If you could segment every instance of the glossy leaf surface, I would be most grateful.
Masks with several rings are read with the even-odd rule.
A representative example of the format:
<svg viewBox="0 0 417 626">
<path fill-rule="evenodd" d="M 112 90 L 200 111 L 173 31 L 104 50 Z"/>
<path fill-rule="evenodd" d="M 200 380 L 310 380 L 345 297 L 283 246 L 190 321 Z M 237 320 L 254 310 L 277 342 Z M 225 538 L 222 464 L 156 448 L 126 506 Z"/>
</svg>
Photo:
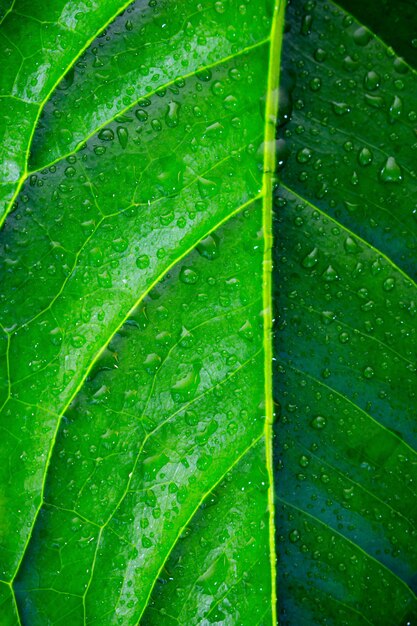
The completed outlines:
<svg viewBox="0 0 417 626">
<path fill-rule="evenodd" d="M 283 91 L 280 120 L 281 154 L 286 163 L 281 171 L 282 184 L 276 195 L 275 253 L 276 279 L 276 394 L 280 412 L 276 427 L 276 495 L 280 618 L 282 624 L 358 624 L 398 625 L 413 624 L 417 615 L 416 582 L 417 561 L 416 540 L 417 511 L 415 486 L 417 476 L 416 365 L 417 343 L 415 313 L 416 296 L 415 135 L 417 74 L 392 49 L 334 3 L 292 3 L 287 11 L 287 30 L 283 50 Z M 356 2 L 343 4 L 354 11 Z"/>
<path fill-rule="evenodd" d="M 2 409 L 1 586 L 5 624 L 138 624 L 168 613 L 162 595 L 152 598 L 152 613 L 145 611 L 158 576 L 188 523 L 192 541 L 201 547 L 201 567 L 195 582 L 199 601 L 182 609 L 193 624 L 217 614 L 234 623 L 274 623 L 275 598 L 271 492 L 271 397 L 267 383 L 271 366 L 268 332 L 271 316 L 269 238 L 278 70 L 269 60 L 280 51 L 282 15 L 270 0 L 239 9 L 236 2 L 208 4 L 136 2 L 98 37 L 51 98 L 31 145 L 32 171 L 23 186 L 1 232 Z M 188 63 L 178 57 L 185 24 L 199 33 Z M 211 545 L 201 542 L 206 529 L 228 509 L 221 535 Z M 154 69 L 149 76 L 137 62 L 138 53 Z M 114 83 L 105 77 L 118 63 Z M 100 71 L 96 53 L 109 67 Z M 231 14 L 237 18 L 232 31 L 229 27 Z"/>
<path fill-rule="evenodd" d="M 53 90 L 83 51 L 101 30 L 122 10 L 130 3 L 119 0 L 76 2 L 65 0 L 53 0 L 47 3 L 34 3 L 27 0 L 16 0 L 12 2 L 2 2 L 0 10 L 0 63 L 2 68 L 0 82 L 0 167 L 1 171 L 0 196 L 0 223 L 2 223 L 27 173 L 29 152 L 37 121 L 45 103 Z"/>
</svg>

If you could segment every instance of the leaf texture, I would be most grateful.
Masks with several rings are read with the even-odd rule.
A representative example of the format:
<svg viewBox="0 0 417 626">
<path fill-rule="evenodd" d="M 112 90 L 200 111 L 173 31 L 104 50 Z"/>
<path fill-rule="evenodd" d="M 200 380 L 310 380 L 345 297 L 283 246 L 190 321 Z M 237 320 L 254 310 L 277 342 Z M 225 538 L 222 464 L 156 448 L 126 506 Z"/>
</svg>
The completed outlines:
<svg viewBox="0 0 417 626">
<path fill-rule="evenodd" d="M 155 616 L 193 623 L 214 619 L 245 624 L 276 622 L 272 519 L 270 353 L 270 230 L 278 67 L 269 60 L 279 56 L 283 11 L 269 1 L 248 4 L 247 14 L 233 2 L 191 8 L 188 2 L 135 3 L 99 36 L 53 94 L 34 135 L 31 150 L 32 168 L 1 231 L 2 431 L 1 568 L 4 624 L 151 624 Z M 156 585 L 171 554 L 177 561 L 184 532 L 202 566 L 187 573 L 194 590 L 172 590 L 178 604 L 167 609 L 165 596 Z M 187 64 L 178 57 L 185 30 L 197 45 Z M 204 541 L 206 529 L 213 529 L 227 510 L 220 538 L 215 533 L 211 544 Z M 149 76 L 137 62 L 138 54 L 152 70 Z M 230 16 L 236 16 L 236 25 L 229 29 Z M 114 82 L 105 77 L 114 70 Z M 184 600 L 190 592 L 195 603 Z"/>
<path fill-rule="evenodd" d="M 35 127 L 40 114 L 51 93 L 83 51 L 103 28 L 122 10 L 130 3 L 119 0 L 93 1 L 76 3 L 65 0 L 56 0 L 46 3 L 35 3 L 23 0 L 2 3 L 0 15 L 0 61 L 2 68 L 0 83 L 0 164 L 2 175 L 0 186 L 0 224 L 2 223 L 27 175 L 29 152 Z"/>
<path fill-rule="evenodd" d="M 417 615 L 416 584 L 416 423 L 415 406 L 417 341 L 415 323 L 416 282 L 415 255 L 417 231 L 415 217 L 415 112 L 416 71 L 351 15 L 330 2 L 304 4 L 293 2 L 288 6 L 286 35 L 283 46 L 283 73 L 280 123 L 282 182 L 276 196 L 276 355 L 275 386 L 280 415 L 276 428 L 277 510 L 277 536 L 279 559 L 279 609 L 281 624 L 413 624 Z M 343 2 L 354 9 L 357 3 Z"/>
</svg>

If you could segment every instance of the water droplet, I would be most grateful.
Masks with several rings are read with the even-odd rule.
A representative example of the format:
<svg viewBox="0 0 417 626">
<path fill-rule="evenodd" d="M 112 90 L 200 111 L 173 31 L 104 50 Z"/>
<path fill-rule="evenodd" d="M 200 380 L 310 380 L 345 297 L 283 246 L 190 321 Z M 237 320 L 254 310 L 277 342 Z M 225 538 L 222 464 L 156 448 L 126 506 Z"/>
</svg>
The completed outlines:
<svg viewBox="0 0 417 626">
<path fill-rule="evenodd" d="M 71 343 L 73 347 L 78 348 L 82 347 L 86 342 L 86 338 L 84 336 L 80 335 L 76 335 L 71 338 Z"/>
<path fill-rule="evenodd" d="M 301 26 L 300 32 L 302 35 L 306 35 L 310 34 L 313 21 L 313 17 L 311 14 L 307 14 L 303 16 Z"/>
<path fill-rule="evenodd" d="M 313 92 L 316 92 L 320 90 L 321 86 L 321 79 L 317 77 L 316 77 L 312 79 L 309 84 L 310 88 Z"/>
<path fill-rule="evenodd" d="M 338 275 L 336 271 L 330 264 L 322 274 L 323 279 L 327 282 L 330 282 L 335 281 L 338 277 Z"/>
<path fill-rule="evenodd" d="M 307 163 L 311 158 L 313 153 L 312 152 L 309 148 L 305 147 L 304 147 L 297 152 L 297 156 L 296 157 L 297 161 L 301 164 Z"/>
<path fill-rule="evenodd" d="M 374 70 L 370 70 L 365 76 L 364 83 L 366 89 L 370 91 L 374 91 L 375 90 L 380 86 L 381 78 L 379 74 L 375 71 Z"/>
<path fill-rule="evenodd" d="M 399 118 L 401 116 L 403 104 L 401 99 L 396 95 L 395 95 L 393 100 L 389 108 L 389 116 L 392 122 Z"/>
<path fill-rule="evenodd" d="M 185 402 L 192 398 L 194 395 L 200 382 L 199 369 L 194 365 L 192 370 L 189 372 L 174 384 L 171 389 L 171 393 L 172 397 L 175 402 Z"/>
<path fill-rule="evenodd" d="M 207 82 L 211 80 L 212 76 L 212 72 L 207 68 L 202 68 L 196 72 L 196 75 L 197 79 L 203 82 Z"/>
<path fill-rule="evenodd" d="M 394 157 L 390 156 L 387 160 L 386 163 L 380 172 L 380 178 L 383 182 L 387 183 L 394 183 L 402 181 L 402 172 L 400 167 L 397 163 Z"/>
<path fill-rule="evenodd" d="M 98 285 L 104 288 L 110 288 L 112 285 L 112 280 L 110 275 L 106 270 L 98 275 Z"/>
<path fill-rule="evenodd" d="M 358 155 L 358 163 L 364 167 L 372 163 L 373 157 L 372 153 L 368 148 L 364 147 L 360 151 Z"/>
<path fill-rule="evenodd" d="M 186 267 L 182 267 L 180 273 L 179 277 L 180 279 L 183 283 L 192 285 L 196 283 L 198 280 L 198 275 L 195 271 L 190 268 Z"/>
<path fill-rule="evenodd" d="M 363 374 L 366 379 L 371 379 L 374 375 L 375 374 L 373 368 L 372 368 L 368 366 L 363 370 Z"/>
<path fill-rule="evenodd" d="M 319 430 L 325 428 L 327 421 L 326 423 L 326 418 L 321 416 L 317 416 L 311 421 L 311 425 L 314 429 Z"/>
<path fill-rule="evenodd" d="M 387 278 L 383 283 L 383 289 L 388 292 L 389 291 L 393 290 L 395 286 L 395 279 L 393 278 Z"/>
<path fill-rule="evenodd" d="M 291 543 L 295 543 L 299 541 L 301 537 L 301 536 L 298 530 L 296 528 L 289 533 L 289 538 Z"/>
<path fill-rule="evenodd" d="M 98 134 L 98 138 L 103 141 L 112 141 L 114 138 L 114 134 L 112 130 L 110 129 L 102 129 Z"/>
<path fill-rule="evenodd" d="M 347 103 L 343 102 L 332 102 L 332 108 L 335 114 L 340 116 L 345 114 L 350 113 L 351 109 L 349 105 Z"/>
<path fill-rule="evenodd" d="M 350 339 L 349 335 L 347 332 L 343 332 L 339 335 L 339 339 L 342 344 L 348 343 Z"/>
<path fill-rule="evenodd" d="M 321 48 L 317 48 L 314 53 L 314 57 L 317 62 L 322 62 L 326 59 L 327 55 L 326 51 L 323 49 Z"/>
<path fill-rule="evenodd" d="M 171 101 L 168 106 L 167 112 L 165 116 L 165 121 L 168 127 L 172 128 L 177 126 L 179 121 L 179 111 L 181 105 L 177 102 Z"/>
<path fill-rule="evenodd" d="M 136 260 L 136 266 L 140 269 L 145 269 L 149 267 L 150 265 L 150 259 L 148 255 L 144 254 L 145 255 L 140 255 Z"/>
<path fill-rule="evenodd" d="M 253 341 L 254 335 L 253 328 L 251 322 L 247 319 L 244 324 L 240 327 L 239 331 L 238 331 L 241 336 L 250 341 Z"/>
<path fill-rule="evenodd" d="M 155 353 L 154 353 L 147 355 L 147 356 L 144 362 L 144 367 L 148 374 L 153 375 L 156 373 L 159 368 L 161 364 L 161 357 Z"/>
<path fill-rule="evenodd" d="M 354 31 L 353 36 L 354 41 L 357 45 L 362 46 L 366 46 L 369 42 L 371 38 L 371 34 L 367 28 L 363 27 L 359 27 Z"/>
<path fill-rule="evenodd" d="M 200 242 L 197 246 L 197 249 L 201 256 L 209 260 L 213 260 L 217 258 L 219 253 L 218 244 L 218 240 L 217 236 L 213 234 L 208 236 L 202 240 Z"/>
<path fill-rule="evenodd" d="M 127 146 L 128 142 L 128 130 L 124 127 L 121 126 L 117 128 L 117 135 L 121 146 L 124 150 Z"/>
<path fill-rule="evenodd" d="M 355 254 L 358 250 L 358 245 L 355 240 L 351 237 L 348 236 L 345 241 L 344 244 L 345 251 L 349 254 Z"/>
<path fill-rule="evenodd" d="M 317 264 L 318 260 L 318 249 L 316 246 L 312 251 L 303 258 L 302 262 L 302 266 L 305 268 L 309 269 L 313 267 Z"/>
<path fill-rule="evenodd" d="M 205 199 L 214 196 L 217 191 L 218 187 L 218 183 L 214 181 L 200 177 L 198 180 L 198 187 L 201 197 Z"/>
<path fill-rule="evenodd" d="M 148 114 L 145 110 L 141 109 L 140 109 L 136 111 L 135 114 L 137 118 L 140 122 L 145 122 L 148 118 Z"/>
<path fill-rule="evenodd" d="M 236 97 L 232 95 L 228 95 L 223 101 L 223 105 L 225 109 L 231 111 L 236 110 L 238 103 L 238 101 Z"/>
<path fill-rule="evenodd" d="M 124 239 L 121 237 L 114 239 L 112 243 L 112 247 L 115 251 L 120 252 L 122 252 L 126 250 L 128 246 L 128 242 Z"/>
</svg>

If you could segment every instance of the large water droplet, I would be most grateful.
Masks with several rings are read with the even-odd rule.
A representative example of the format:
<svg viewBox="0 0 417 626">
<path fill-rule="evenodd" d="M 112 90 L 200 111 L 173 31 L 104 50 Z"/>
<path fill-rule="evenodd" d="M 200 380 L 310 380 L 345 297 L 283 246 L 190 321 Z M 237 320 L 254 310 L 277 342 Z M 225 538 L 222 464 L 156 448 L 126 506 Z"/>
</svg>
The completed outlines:
<svg viewBox="0 0 417 626">
<path fill-rule="evenodd" d="M 402 172 L 400 167 L 397 163 L 394 157 L 390 156 L 387 160 L 384 166 L 380 172 L 380 178 L 383 182 L 388 183 L 394 183 L 401 182 L 402 178 Z"/>
</svg>

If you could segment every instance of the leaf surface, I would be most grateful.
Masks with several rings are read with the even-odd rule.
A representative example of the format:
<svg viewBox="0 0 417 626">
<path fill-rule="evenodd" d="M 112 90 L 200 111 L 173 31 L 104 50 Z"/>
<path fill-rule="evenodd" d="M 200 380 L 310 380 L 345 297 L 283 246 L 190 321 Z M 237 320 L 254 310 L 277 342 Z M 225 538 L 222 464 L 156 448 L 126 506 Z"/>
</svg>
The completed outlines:
<svg viewBox="0 0 417 626">
<path fill-rule="evenodd" d="M 27 0 L 17 0 L 2 3 L 0 10 L 0 62 L 2 69 L 0 83 L 0 164 L 2 175 L 0 186 L 0 224 L 2 224 L 27 174 L 29 152 L 36 124 L 44 105 L 51 93 L 83 51 L 102 29 L 121 11 L 130 3 L 119 0 L 79 2 L 56 0 L 46 3 L 34 3 Z"/>
<path fill-rule="evenodd" d="M 136 99 L 160 79 L 144 79 L 142 88 L 119 100 L 119 87 L 128 85 L 126 77 L 116 76 L 113 97 L 99 90 L 102 106 L 92 98 L 91 116 L 71 147 L 87 142 L 69 155 L 59 137 L 69 118 L 48 132 L 52 119 L 46 111 L 32 145 L 32 161 L 59 160 L 29 175 L 1 232 L 2 418 L 3 445 L 1 555 L 5 624 L 133 624 L 154 619 L 146 607 L 161 570 L 185 529 L 193 523 L 203 565 L 195 585 L 202 601 L 184 608 L 191 624 L 218 614 L 231 621 L 275 623 L 275 599 L 271 483 L 270 304 L 270 230 L 278 70 L 269 60 L 278 56 L 283 18 L 272 2 L 258 3 L 235 35 L 226 29 L 228 16 L 245 14 L 231 1 L 225 17 L 207 21 L 207 40 L 185 73 L 166 42 L 146 51 L 148 63 L 166 67 L 160 81 L 167 86 Z M 116 43 L 129 61 L 133 84 L 138 80 L 136 57 L 140 44 L 118 36 L 124 15 L 108 29 L 106 53 L 110 64 Z M 75 110 L 78 85 L 85 79 L 83 98 L 96 87 L 95 66 L 87 61 L 63 102 Z M 230 509 L 222 536 L 210 546 L 201 541 L 206 528 Z M 161 28 L 160 20 L 139 2 L 125 13 L 132 16 L 133 32 L 144 19 Z M 180 2 L 173 14 L 174 31 L 190 9 Z M 151 603 L 153 614 L 167 612 L 157 592 Z M 190 19 L 201 26 L 202 5 Z M 100 36 L 84 58 L 102 48 Z M 163 3 L 162 19 L 174 3 Z M 245 591 L 240 585 L 241 576 L 249 576 Z M 236 490 L 248 490 L 239 503 Z M 52 95 L 52 112 L 60 96 Z M 251 512 L 252 497 L 260 506 Z M 200 506 L 213 511 L 205 515 Z"/>
<path fill-rule="evenodd" d="M 416 72 L 352 16 L 330 2 L 302 4 L 295 2 L 288 7 L 286 40 L 283 45 L 284 94 L 281 100 L 281 124 L 282 184 L 276 195 L 276 351 L 278 359 L 275 382 L 280 415 L 276 428 L 277 510 L 277 536 L 279 559 L 279 609 L 281 624 L 412 624 L 417 614 L 416 585 L 416 453 L 417 435 L 415 404 L 417 343 L 415 319 L 416 285 L 415 251 L 417 231 L 415 217 L 415 112 Z M 354 10 L 356 3 L 343 3 Z"/>
</svg>

